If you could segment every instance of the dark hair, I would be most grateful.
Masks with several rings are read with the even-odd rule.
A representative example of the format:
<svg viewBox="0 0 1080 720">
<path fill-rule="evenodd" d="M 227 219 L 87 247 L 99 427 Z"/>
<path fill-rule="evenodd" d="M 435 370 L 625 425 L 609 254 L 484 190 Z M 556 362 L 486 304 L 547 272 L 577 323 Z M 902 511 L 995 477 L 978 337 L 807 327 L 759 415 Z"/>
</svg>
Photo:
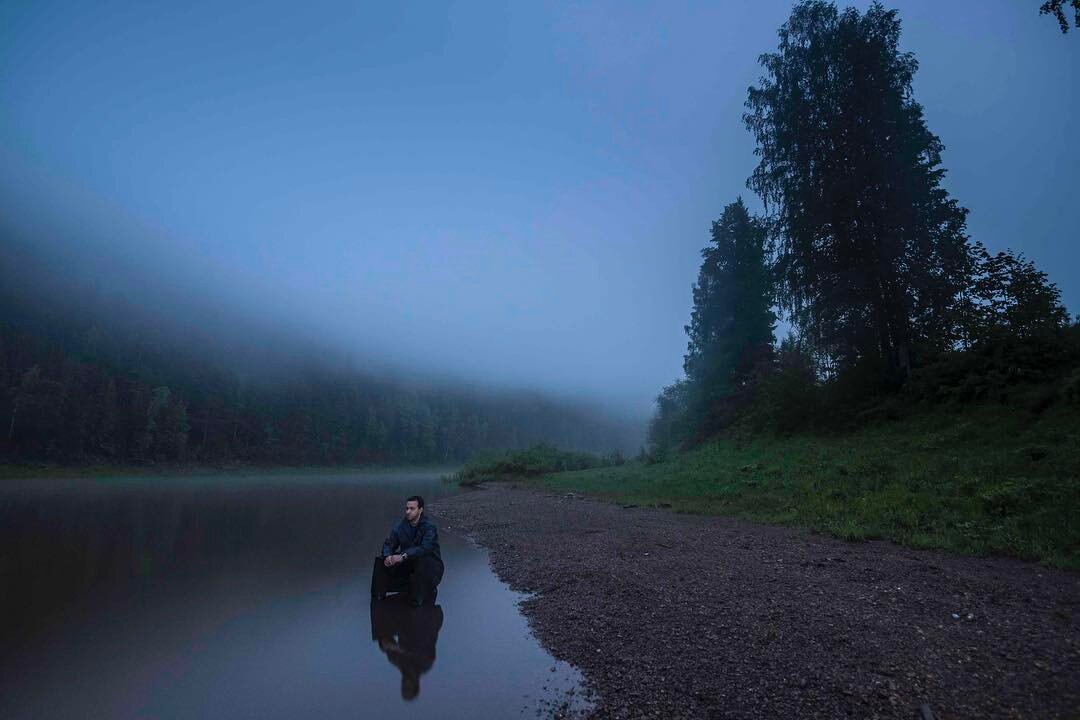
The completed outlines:
<svg viewBox="0 0 1080 720">
<path fill-rule="evenodd" d="M 422 497 L 417 495 L 413 495 L 406 499 L 406 503 L 412 501 L 416 501 L 420 509 L 424 509 L 424 501 Z"/>
</svg>

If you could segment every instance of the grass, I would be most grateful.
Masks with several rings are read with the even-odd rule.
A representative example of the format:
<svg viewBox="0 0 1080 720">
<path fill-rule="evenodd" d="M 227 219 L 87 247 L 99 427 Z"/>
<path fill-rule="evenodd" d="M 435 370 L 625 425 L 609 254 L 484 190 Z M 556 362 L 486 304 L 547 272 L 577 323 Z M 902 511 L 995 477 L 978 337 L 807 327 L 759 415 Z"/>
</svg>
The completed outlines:
<svg viewBox="0 0 1080 720">
<path fill-rule="evenodd" d="M 484 453 L 467 463 L 463 468 L 447 479 L 463 485 L 474 485 L 484 481 L 493 480 L 526 479 L 553 473 L 588 469 L 622 464 L 622 457 L 615 455 L 602 457 L 587 453 L 563 451 L 547 444 L 539 444 L 527 449 Z"/>
<path fill-rule="evenodd" d="M 1038 416 L 1002 406 L 983 406 L 952 413 L 939 409 L 843 435 L 755 439 L 744 443 L 725 437 L 651 466 L 636 461 L 619 466 L 546 474 L 531 481 L 553 490 L 577 492 L 622 503 L 672 507 L 675 511 L 735 516 L 766 523 L 799 526 L 849 540 L 888 539 L 911 547 L 934 548 L 973 555 L 1003 555 L 1038 561 L 1054 567 L 1080 570 L 1080 413 L 1060 406 Z"/>
</svg>

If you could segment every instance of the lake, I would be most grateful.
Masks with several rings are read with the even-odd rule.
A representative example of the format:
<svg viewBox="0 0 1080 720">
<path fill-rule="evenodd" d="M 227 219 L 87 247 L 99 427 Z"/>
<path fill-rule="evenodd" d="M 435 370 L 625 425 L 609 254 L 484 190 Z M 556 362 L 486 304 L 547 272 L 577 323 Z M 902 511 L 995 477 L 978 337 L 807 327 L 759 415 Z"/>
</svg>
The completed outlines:
<svg viewBox="0 0 1080 720">
<path fill-rule="evenodd" d="M 431 515 L 438 525 L 446 571 L 435 606 L 413 608 L 392 598 L 373 604 L 370 597 L 371 566 L 391 525 L 402 516 L 405 496 L 419 493 L 429 503 L 459 490 L 428 470 L 376 473 L 314 473 L 293 475 L 10 480 L 0 483 L 0 718 L 200 718 L 391 717 L 405 710 L 439 718 L 534 717 L 564 706 L 578 712 L 586 707 L 577 670 L 552 658 L 534 639 L 516 605 L 521 598 L 492 575 L 485 551 Z"/>
</svg>

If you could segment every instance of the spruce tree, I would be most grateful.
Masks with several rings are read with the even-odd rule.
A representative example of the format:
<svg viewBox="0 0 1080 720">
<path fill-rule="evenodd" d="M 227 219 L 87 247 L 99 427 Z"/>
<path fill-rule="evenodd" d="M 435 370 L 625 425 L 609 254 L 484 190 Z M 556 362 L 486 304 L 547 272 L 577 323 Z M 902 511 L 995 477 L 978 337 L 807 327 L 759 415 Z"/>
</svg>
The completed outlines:
<svg viewBox="0 0 1080 720">
<path fill-rule="evenodd" d="M 693 292 L 693 308 L 690 325 L 686 326 L 689 340 L 684 369 L 689 384 L 688 395 L 691 425 L 700 434 L 710 434 L 729 421 L 740 400 L 745 398 L 753 371 L 771 352 L 776 317 L 771 308 L 773 292 L 767 259 L 766 232 L 761 222 L 751 216 L 741 198 L 725 207 L 721 216 L 712 226 L 711 243 L 702 252 L 703 260 Z"/>
</svg>

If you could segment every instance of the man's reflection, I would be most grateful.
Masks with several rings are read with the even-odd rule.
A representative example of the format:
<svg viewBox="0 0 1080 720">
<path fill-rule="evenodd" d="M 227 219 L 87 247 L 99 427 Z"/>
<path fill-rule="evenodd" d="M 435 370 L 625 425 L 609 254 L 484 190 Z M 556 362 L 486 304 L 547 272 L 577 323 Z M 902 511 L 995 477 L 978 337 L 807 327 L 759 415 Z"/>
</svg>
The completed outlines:
<svg viewBox="0 0 1080 720">
<path fill-rule="evenodd" d="M 404 700 L 412 700 L 420 694 L 420 676 L 431 668 L 435 662 L 438 634 L 442 626 L 444 617 L 442 608 L 438 605 L 413 606 L 403 594 L 373 601 L 371 607 L 372 636 L 389 660 L 402 673 L 401 690 Z"/>
</svg>

